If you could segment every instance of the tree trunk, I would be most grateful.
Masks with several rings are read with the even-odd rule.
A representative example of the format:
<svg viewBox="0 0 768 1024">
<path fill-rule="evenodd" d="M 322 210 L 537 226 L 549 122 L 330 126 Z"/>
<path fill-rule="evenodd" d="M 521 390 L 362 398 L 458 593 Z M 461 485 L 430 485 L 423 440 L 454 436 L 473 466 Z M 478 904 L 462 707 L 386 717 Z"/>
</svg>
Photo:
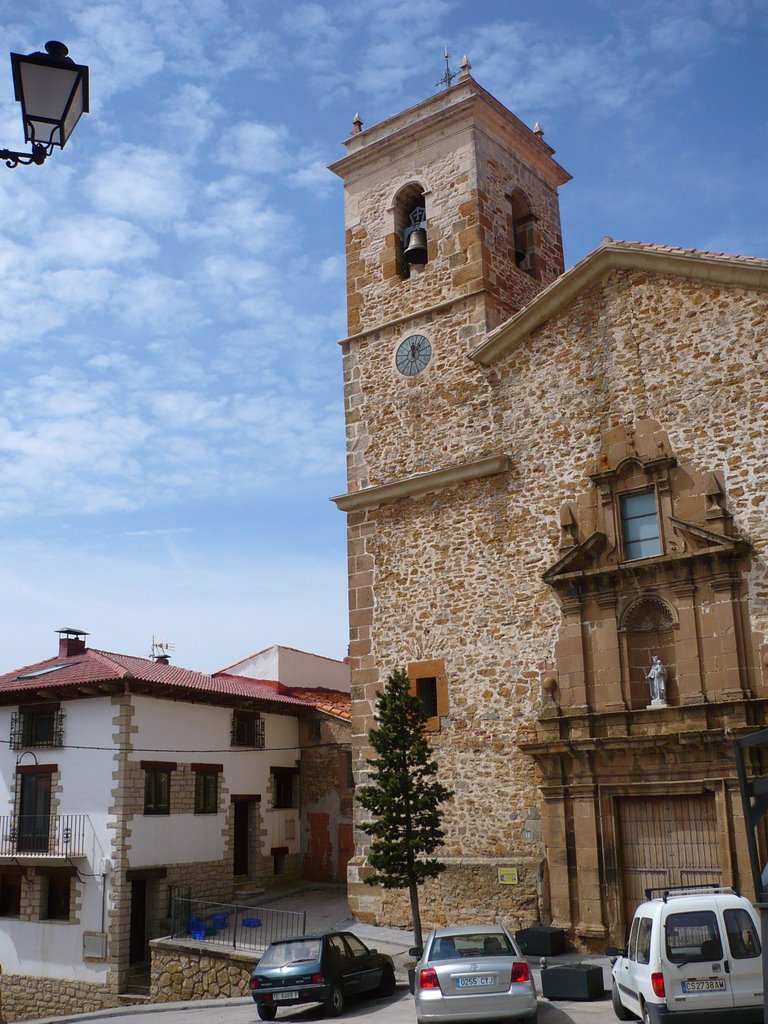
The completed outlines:
<svg viewBox="0 0 768 1024">
<path fill-rule="evenodd" d="M 419 902 L 418 885 L 415 881 L 411 881 L 409 885 L 409 891 L 412 917 L 414 938 L 414 945 L 423 950 L 423 941 Z"/>
</svg>

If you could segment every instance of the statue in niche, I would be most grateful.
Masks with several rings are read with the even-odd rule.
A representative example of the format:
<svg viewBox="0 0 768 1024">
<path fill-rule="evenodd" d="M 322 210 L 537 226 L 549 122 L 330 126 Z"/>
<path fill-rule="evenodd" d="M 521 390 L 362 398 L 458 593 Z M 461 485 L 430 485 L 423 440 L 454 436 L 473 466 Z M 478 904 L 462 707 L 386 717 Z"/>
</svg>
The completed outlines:
<svg viewBox="0 0 768 1024">
<path fill-rule="evenodd" d="M 650 669 L 646 677 L 650 682 L 651 707 L 666 706 L 666 697 L 667 669 L 658 655 L 653 655 Z"/>
</svg>

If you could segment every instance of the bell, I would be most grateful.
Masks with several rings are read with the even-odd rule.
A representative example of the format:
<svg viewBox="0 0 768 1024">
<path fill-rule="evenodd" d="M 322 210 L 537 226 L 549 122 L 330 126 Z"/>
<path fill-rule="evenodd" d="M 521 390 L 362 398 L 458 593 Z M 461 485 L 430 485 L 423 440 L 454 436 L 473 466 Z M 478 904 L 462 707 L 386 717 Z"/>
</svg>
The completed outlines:
<svg viewBox="0 0 768 1024">
<path fill-rule="evenodd" d="M 427 264 L 427 237 L 426 230 L 422 227 L 416 227 L 410 234 L 405 248 L 403 254 L 405 261 L 410 264 Z"/>
</svg>

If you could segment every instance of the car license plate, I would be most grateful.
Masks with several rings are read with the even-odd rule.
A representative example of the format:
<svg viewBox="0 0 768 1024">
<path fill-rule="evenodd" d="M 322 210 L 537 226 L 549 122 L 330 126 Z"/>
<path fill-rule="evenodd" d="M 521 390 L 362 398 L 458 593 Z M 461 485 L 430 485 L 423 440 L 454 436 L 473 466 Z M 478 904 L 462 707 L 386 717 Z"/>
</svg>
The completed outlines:
<svg viewBox="0 0 768 1024">
<path fill-rule="evenodd" d="M 273 999 L 277 1001 L 278 1000 L 288 1000 L 298 998 L 299 994 L 298 991 L 292 990 L 287 991 L 277 992 L 273 993 Z"/>
<path fill-rule="evenodd" d="M 495 984 L 496 979 L 496 975 L 479 975 L 470 977 L 460 977 L 456 978 L 456 987 L 462 988 L 469 987 L 480 987 L 491 986 Z"/>
<path fill-rule="evenodd" d="M 682 983 L 682 991 L 686 993 L 700 992 L 721 991 L 726 990 L 726 982 L 723 977 L 718 979 L 689 980 Z"/>
</svg>

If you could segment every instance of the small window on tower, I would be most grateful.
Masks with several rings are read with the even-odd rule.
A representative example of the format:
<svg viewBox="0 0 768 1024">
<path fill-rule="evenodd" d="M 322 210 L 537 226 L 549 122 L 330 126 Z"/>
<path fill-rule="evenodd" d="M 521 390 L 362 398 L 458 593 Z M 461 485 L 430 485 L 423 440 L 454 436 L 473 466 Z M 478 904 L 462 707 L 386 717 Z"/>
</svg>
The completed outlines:
<svg viewBox="0 0 768 1024">
<path fill-rule="evenodd" d="M 406 278 L 410 277 L 414 267 L 421 267 L 428 262 L 426 207 L 426 199 L 424 191 L 420 185 L 414 183 L 404 187 L 396 197 L 394 209 L 395 219 L 395 244 L 399 257 L 399 272 L 401 277 Z"/>
<path fill-rule="evenodd" d="M 416 678 L 416 695 L 421 703 L 423 712 L 427 718 L 434 718 L 437 714 L 437 679 L 433 675 L 432 677 Z"/>
<path fill-rule="evenodd" d="M 427 661 L 412 662 L 407 665 L 410 693 L 418 699 L 426 716 L 425 728 L 429 731 L 439 731 L 441 727 L 441 720 L 446 718 L 449 714 L 448 687 L 444 661 L 440 658 Z"/>
</svg>

